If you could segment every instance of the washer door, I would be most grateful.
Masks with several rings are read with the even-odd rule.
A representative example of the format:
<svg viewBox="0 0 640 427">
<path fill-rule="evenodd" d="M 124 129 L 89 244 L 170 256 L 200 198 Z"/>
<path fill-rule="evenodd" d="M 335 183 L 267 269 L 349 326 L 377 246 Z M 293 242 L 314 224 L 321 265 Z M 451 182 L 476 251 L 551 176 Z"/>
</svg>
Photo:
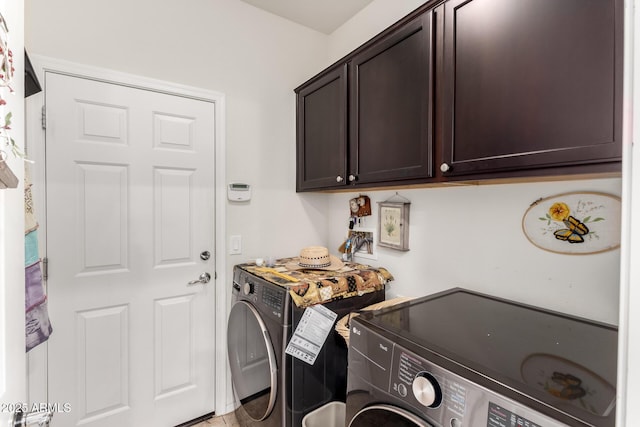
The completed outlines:
<svg viewBox="0 0 640 427">
<path fill-rule="evenodd" d="M 432 427 L 432 425 L 413 414 L 401 408 L 389 405 L 378 404 L 370 406 L 363 409 L 358 412 L 349 423 L 348 427 L 368 427 L 372 426 L 383 427 Z"/>
<path fill-rule="evenodd" d="M 239 301 L 232 307 L 229 318 L 227 335 L 228 349 L 228 357 L 230 365 L 233 385 L 236 396 L 249 416 L 256 421 L 260 421 L 269 416 L 275 404 L 277 392 L 277 364 L 269 333 L 263 320 L 258 312 L 249 302 Z"/>
</svg>

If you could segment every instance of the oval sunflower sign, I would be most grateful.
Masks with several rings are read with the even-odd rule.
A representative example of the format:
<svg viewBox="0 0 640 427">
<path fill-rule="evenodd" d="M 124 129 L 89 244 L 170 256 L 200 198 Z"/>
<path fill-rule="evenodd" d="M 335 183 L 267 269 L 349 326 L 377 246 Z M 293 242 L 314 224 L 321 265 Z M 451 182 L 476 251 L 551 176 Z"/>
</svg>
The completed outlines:
<svg viewBox="0 0 640 427">
<path fill-rule="evenodd" d="M 542 249 L 553 252 L 567 254 L 590 254 L 602 252 L 618 248 L 620 244 L 621 202 L 619 197 L 603 193 L 591 192 L 576 192 L 562 194 L 537 200 L 529 208 L 523 216 L 522 225 L 525 236 L 533 244 Z"/>
</svg>

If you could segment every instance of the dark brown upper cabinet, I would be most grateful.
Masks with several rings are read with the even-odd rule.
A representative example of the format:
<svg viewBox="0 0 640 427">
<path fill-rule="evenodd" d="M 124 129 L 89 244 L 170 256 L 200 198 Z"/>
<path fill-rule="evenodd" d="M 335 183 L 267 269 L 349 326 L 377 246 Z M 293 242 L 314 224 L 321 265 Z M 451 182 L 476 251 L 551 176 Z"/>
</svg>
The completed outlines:
<svg viewBox="0 0 640 427">
<path fill-rule="evenodd" d="M 297 145 L 297 191 L 346 189 L 350 186 L 365 188 L 464 181 L 617 173 L 621 172 L 622 142 L 623 50 L 623 0 L 431 0 L 295 90 L 298 96 Z"/>
<path fill-rule="evenodd" d="M 444 59 L 441 77 L 442 88 L 443 138 L 440 168 L 444 177 L 491 173 L 495 177 L 505 176 L 504 172 L 555 167 L 612 163 L 619 171 L 621 158 L 622 102 L 622 0 L 450 0 L 445 3 L 444 26 Z"/>
<path fill-rule="evenodd" d="M 344 186 L 347 170 L 347 68 L 346 63 L 326 71 L 297 91 L 297 172 L 296 191 L 302 191 Z"/>
<path fill-rule="evenodd" d="M 399 182 L 424 180 L 432 175 L 432 112 L 433 62 L 431 46 L 433 42 L 432 13 L 426 12 L 367 44 L 333 67 L 323 72 L 296 89 L 297 97 L 297 191 L 343 188 L 348 185 L 387 185 Z"/>
<path fill-rule="evenodd" d="M 433 51 L 432 12 L 426 12 L 353 57 L 349 64 L 349 91 L 350 95 L 349 110 L 349 181 L 359 184 L 386 183 L 415 179 L 424 179 L 432 176 L 432 73 Z"/>
</svg>

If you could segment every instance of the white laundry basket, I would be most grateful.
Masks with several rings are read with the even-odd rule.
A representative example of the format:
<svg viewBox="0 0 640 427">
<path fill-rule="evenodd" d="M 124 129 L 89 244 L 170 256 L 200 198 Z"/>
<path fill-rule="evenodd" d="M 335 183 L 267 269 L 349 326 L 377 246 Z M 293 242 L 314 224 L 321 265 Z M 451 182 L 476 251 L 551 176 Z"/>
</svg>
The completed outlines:
<svg viewBox="0 0 640 427">
<path fill-rule="evenodd" d="M 346 422 L 346 406 L 344 402 L 334 401 L 326 404 L 305 415 L 302 421 L 302 427 L 344 427 Z"/>
</svg>

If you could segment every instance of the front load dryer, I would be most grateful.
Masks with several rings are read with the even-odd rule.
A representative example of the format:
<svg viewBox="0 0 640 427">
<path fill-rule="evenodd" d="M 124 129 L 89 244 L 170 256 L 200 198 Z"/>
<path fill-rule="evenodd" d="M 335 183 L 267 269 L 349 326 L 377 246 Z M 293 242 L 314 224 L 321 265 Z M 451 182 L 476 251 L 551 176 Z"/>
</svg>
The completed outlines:
<svg viewBox="0 0 640 427">
<path fill-rule="evenodd" d="M 302 318 L 305 309 L 295 305 L 286 286 L 276 284 L 248 271 L 241 265 L 234 267 L 234 278 L 232 292 L 232 305 L 228 322 L 228 355 L 234 392 L 239 405 L 236 411 L 236 416 L 242 426 L 271 427 L 300 427 L 304 416 L 330 401 L 346 401 L 347 362 L 347 347 L 342 337 L 332 329 L 315 361 L 312 365 L 285 353 L 286 347 L 293 332 Z M 338 319 L 345 315 L 384 300 L 384 289 L 362 295 L 329 302 L 323 305 L 338 315 Z"/>
</svg>

